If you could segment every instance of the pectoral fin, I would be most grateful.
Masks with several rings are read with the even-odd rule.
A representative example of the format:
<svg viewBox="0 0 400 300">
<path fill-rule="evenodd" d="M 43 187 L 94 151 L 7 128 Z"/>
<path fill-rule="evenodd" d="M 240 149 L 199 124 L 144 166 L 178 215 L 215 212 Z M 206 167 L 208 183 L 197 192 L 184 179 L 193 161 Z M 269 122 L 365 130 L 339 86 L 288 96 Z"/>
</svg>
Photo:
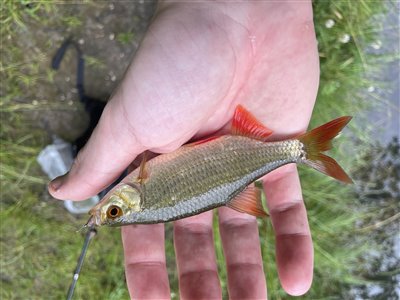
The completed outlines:
<svg viewBox="0 0 400 300">
<path fill-rule="evenodd" d="M 264 209 L 262 205 L 261 198 L 261 190 L 257 188 L 253 183 L 244 190 L 234 198 L 225 205 L 239 212 L 246 213 L 257 217 L 261 217 L 268 216 Z"/>
<path fill-rule="evenodd" d="M 137 180 L 137 181 L 139 184 L 143 184 L 144 182 L 148 177 L 148 172 L 146 168 L 147 156 L 147 152 L 145 152 L 144 151 L 143 156 L 140 166 L 139 173 Z"/>
<path fill-rule="evenodd" d="M 210 141 L 214 140 L 220 137 L 221 136 L 213 136 L 200 140 L 190 143 L 183 145 L 186 147 L 191 147 L 206 143 Z"/>
</svg>

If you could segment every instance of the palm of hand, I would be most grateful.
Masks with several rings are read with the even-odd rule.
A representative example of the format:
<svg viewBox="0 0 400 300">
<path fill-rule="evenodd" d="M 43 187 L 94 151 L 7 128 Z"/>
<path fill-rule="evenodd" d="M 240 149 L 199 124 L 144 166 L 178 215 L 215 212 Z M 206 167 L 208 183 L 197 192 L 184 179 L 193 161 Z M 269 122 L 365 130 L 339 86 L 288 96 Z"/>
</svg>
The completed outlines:
<svg viewBox="0 0 400 300">
<path fill-rule="evenodd" d="M 221 9 L 203 14 L 192 6 L 168 7 L 160 10 L 133 61 L 120 88 L 107 106 L 100 123 L 87 146 L 81 153 L 61 189 L 50 191 L 58 198 L 84 198 L 98 191 L 113 180 L 139 153 L 148 149 L 158 153 L 172 151 L 193 137 L 197 138 L 221 130 L 226 132 L 235 107 L 239 103 L 255 114 L 258 119 L 275 132 L 271 139 L 280 139 L 294 135 L 306 129 L 313 107 L 318 84 L 318 60 L 310 5 L 298 5 L 295 11 L 266 3 L 271 13 L 264 19 L 260 12 L 247 12 L 255 18 L 246 27 L 241 25 L 242 15 L 237 11 L 228 16 Z M 286 166 L 269 174 L 264 180 L 270 213 L 277 237 L 277 256 L 280 279 L 285 289 L 292 294 L 303 294 L 310 286 L 312 275 L 312 245 L 296 167 Z M 212 212 L 207 213 L 175 222 L 174 237 L 180 281 L 181 298 L 219 298 L 220 291 L 212 237 Z M 228 269 L 229 293 L 232 298 L 266 298 L 266 290 L 260 251 L 257 224 L 255 218 L 223 208 L 219 210 L 220 229 Z M 153 225 L 124 227 L 122 231 L 126 260 L 126 269 L 128 285 L 132 298 L 164 298 L 170 296 L 165 264 L 163 224 Z M 108 165 L 111 158 L 114 165 Z"/>
<path fill-rule="evenodd" d="M 316 43 L 312 23 L 311 9 L 307 9 L 308 16 L 304 16 L 301 11 L 292 12 L 294 20 L 290 24 L 278 14 L 272 18 L 252 24 L 252 29 L 245 28 L 236 21 L 217 14 L 209 16 L 206 22 L 198 23 L 193 19 L 198 11 L 165 11 L 156 19 L 137 54 L 125 79 L 131 88 L 127 89 L 120 89 L 116 97 L 115 106 L 125 108 L 124 128 L 128 123 L 141 147 L 159 152 L 167 152 L 175 149 L 195 135 L 200 136 L 216 132 L 229 122 L 238 103 L 242 104 L 251 111 L 263 122 L 275 132 L 274 138 L 296 134 L 306 129 L 315 99 L 318 83 L 319 70 Z M 186 17 L 177 25 L 175 15 Z M 236 33 L 227 36 L 227 31 Z M 175 32 L 172 39 L 170 31 Z"/>
</svg>

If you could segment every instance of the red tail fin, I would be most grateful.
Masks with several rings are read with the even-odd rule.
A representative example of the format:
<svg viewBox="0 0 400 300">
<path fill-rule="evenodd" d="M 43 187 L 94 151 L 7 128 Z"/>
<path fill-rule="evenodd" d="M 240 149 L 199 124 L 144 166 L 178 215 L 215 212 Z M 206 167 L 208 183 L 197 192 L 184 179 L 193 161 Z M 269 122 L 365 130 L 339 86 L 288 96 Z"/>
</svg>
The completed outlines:
<svg viewBox="0 0 400 300">
<path fill-rule="evenodd" d="M 315 169 L 342 182 L 348 183 L 352 183 L 351 179 L 334 159 L 321 153 L 332 148 L 332 139 L 339 134 L 341 130 L 345 127 L 352 117 L 344 116 L 331 121 L 300 136 L 297 138 L 305 145 L 306 157 L 307 157 L 305 163 Z"/>
</svg>

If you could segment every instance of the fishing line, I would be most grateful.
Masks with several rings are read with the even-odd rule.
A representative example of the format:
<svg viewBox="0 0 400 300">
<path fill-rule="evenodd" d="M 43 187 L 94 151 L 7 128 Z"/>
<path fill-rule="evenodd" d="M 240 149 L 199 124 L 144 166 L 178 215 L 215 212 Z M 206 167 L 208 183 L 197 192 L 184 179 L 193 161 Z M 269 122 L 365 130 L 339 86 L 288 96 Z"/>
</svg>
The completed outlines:
<svg viewBox="0 0 400 300">
<path fill-rule="evenodd" d="M 84 88 L 84 78 L 85 60 L 82 51 L 77 43 L 70 38 L 68 38 L 60 47 L 57 51 L 52 60 L 51 66 L 53 70 L 58 70 L 65 54 L 68 49 L 72 48 L 76 50 L 77 58 L 76 89 L 77 89 L 80 102 L 82 103 L 85 109 L 89 116 L 89 124 L 87 128 L 83 134 L 75 140 L 74 144 L 75 150 L 75 156 L 79 151 L 86 143 L 90 137 L 92 132 L 96 126 L 99 120 L 103 110 L 106 104 L 106 101 L 99 100 L 87 95 Z"/>
</svg>

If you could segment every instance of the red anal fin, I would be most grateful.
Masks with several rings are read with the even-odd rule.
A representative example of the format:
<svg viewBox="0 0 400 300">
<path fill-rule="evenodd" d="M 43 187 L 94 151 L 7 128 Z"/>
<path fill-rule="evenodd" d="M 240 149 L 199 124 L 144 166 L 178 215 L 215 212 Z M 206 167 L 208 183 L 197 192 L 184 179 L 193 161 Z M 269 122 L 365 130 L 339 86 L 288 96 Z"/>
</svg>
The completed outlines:
<svg viewBox="0 0 400 300">
<path fill-rule="evenodd" d="M 244 136 L 263 141 L 265 141 L 267 137 L 271 135 L 272 131 L 266 127 L 260 122 L 248 111 L 242 106 L 238 105 L 236 108 L 233 118 L 232 123 L 231 131 L 233 135 L 239 135 Z"/>
<path fill-rule="evenodd" d="M 206 143 L 215 139 L 219 138 L 221 136 L 213 136 L 200 140 L 190 143 L 184 145 L 184 146 L 188 146 L 189 147 L 199 145 L 205 143 Z"/>
<path fill-rule="evenodd" d="M 244 190 L 234 198 L 225 205 L 239 212 L 246 213 L 258 217 L 263 217 L 268 216 L 263 207 L 261 201 L 261 192 L 253 183 Z"/>
<path fill-rule="evenodd" d="M 147 152 L 144 152 L 143 155 L 142 160 L 140 165 L 139 174 L 137 180 L 139 184 L 143 184 L 144 182 L 148 177 L 148 173 L 146 169 L 147 156 Z"/>
</svg>

